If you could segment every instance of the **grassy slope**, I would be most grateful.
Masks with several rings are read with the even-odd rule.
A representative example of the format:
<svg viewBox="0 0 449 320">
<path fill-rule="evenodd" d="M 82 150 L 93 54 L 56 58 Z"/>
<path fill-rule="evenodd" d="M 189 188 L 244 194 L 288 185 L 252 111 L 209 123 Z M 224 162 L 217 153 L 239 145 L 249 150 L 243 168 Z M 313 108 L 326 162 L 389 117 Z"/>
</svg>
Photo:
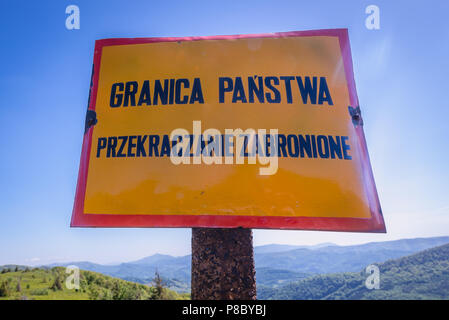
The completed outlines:
<svg viewBox="0 0 449 320">
<path fill-rule="evenodd" d="M 63 290 L 54 291 L 50 289 L 55 279 L 55 275 L 51 270 L 39 269 L 35 269 L 28 272 L 21 271 L 15 272 L 9 272 L 0 274 L 0 284 L 5 281 L 9 282 L 10 292 L 7 297 L 0 297 L 0 299 L 19 299 L 22 297 L 26 297 L 30 299 L 43 300 L 85 300 L 89 299 L 87 290 L 84 289 L 76 291 L 67 289 L 63 284 Z M 19 278 L 20 280 L 21 292 L 17 292 L 17 285 Z"/>
<path fill-rule="evenodd" d="M 9 299 L 61 300 L 117 299 L 188 299 L 188 295 L 181 295 L 167 289 L 163 290 L 162 297 L 158 296 L 155 288 L 107 276 L 93 272 L 80 270 L 80 290 L 68 290 L 65 285 L 65 280 L 68 274 L 65 274 L 65 268 L 57 267 L 49 269 L 34 268 L 26 272 L 22 266 L 19 271 L 14 271 L 16 267 L 12 267 L 10 272 L 0 273 L 0 296 L 2 285 L 7 287 L 8 295 L 0 298 L 0 300 Z M 51 289 L 58 275 L 61 283 L 61 290 L 55 290 Z M 20 279 L 21 290 L 17 292 L 17 285 Z"/>
</svg>

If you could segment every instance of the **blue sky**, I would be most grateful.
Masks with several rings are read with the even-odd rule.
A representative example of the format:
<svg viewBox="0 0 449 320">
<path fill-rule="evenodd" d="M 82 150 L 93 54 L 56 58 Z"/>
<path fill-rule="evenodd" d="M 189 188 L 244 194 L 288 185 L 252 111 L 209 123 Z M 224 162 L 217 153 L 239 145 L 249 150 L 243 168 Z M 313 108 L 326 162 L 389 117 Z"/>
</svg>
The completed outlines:
<svg viewBox="0 0 449 320">
<path fill-rule="evenodd" d="M 311 244 L 329 241 L 344 245 L 372 241 L 382 241 L 407 237 L 449 235 L 449 147 L 449 103 L 447 97 L 449 90 L 449 25 L 447 21 L 449 1 L 420 2 L 402 1 L 118 1 L 5 1 L 0 3 L 0 36 L 2 43 L 0 54 L 0 265 L 8 263 L 37 264 L 53 261 L 89 260 L 99 262 L 127 261 L 158 252 L 181 256 L 190 252 L 190 229 L 69 229 L 78 170 L 95 39 L 119 37 L 188 36 L 258 33 L 345 27 L 349 29 L 357 88 L 365 123 L 365 132 L 376 182 L 389 233 L 376 235 L 348 233 L 265 230 L 255 230 L 254 245 L 270 243 Z M 81 29 L 68 31 L 65 26 L 65 8 L 72 3 L 80 7 Z M 380 9 L 380 30 L 365 29 L 365 7 L 375 3 Z"/>
</svg>

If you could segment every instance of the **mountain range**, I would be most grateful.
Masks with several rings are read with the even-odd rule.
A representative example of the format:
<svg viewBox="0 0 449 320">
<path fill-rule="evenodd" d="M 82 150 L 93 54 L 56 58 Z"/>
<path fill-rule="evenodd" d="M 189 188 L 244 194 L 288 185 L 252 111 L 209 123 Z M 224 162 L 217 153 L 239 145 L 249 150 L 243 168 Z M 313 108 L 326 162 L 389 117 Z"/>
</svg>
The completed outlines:
<svg viewBox="0 0 449 320">
<path fill-rule="evenodd" d="M 274 244 L 255 247 L 256 277 L 258 292 L 267 288 L 273 289 L 300 280 L 318 275 L 345 272 L 358 272 L 369 264 L 379 263 L 413 254 L 423 250 L 449 243 L 449 237 L 435 237 L 431 238 L 424 238 L 406 239 L 383 242 L 373 242 L 359 245 L 343 246 L 327 243 L 311 246 L 298 246 Z M 146 284 L 151 283 L 157 270 L 164 281 L 166 286 L 179 292 L 190 292 L 191 259 L 190 255 L 175 257 L 169 255 L 155 254 L 138 260 L 114 265 L 103 265 L 85 261 L 65 263 L 54 263 L 45 267 L 75 265 L 82 269 L 97 272 L 130 281 Z"/>
</svg>

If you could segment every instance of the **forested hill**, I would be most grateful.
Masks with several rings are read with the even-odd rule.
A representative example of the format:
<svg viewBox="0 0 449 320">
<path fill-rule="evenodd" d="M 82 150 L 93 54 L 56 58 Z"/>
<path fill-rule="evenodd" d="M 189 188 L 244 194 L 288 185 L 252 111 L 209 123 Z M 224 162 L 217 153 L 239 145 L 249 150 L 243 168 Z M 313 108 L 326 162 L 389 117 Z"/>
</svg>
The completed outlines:
<svg viewBox="0 0 449 320">
<path fill-rule="evenodd" d="M 365 282 L 369 275 L 363 270 L 359 272 L 327 274 L 315 276 L 273 289 L 264 288 L 258 292 L 258 299 L 291 299 L 295 300 L 318 299 L 346 299 L 350 300 L 357 299 L 449 299 L 449 243 L 405 257 L 387 261 L 378 265 L 380 272 L 380 289 L 366 289 Z"/>
</svg>

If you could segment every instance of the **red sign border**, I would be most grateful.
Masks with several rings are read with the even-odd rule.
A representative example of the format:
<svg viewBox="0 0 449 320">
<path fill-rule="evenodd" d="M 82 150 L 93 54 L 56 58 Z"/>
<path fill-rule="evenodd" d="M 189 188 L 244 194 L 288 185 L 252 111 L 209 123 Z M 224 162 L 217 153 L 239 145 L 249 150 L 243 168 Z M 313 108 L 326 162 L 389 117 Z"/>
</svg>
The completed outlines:
<svg viewBox="0 0 449 320">
<path fill-rule="evenodd" d="M 91 126 L 84 135 L 74 204 L 71 222 L 71 227 L 154 227 L 185 228 L 198 227 L 221 228 L 234 228 L 239 227 L 261 229 L 285 229 L 329 231 L 386 233 L 386 229 L 375 184 L 362 125 L 357 127 L 356 132 L 362 153 L 362 172 L 371 212 L 371 218 L 304 217 L 258 216 L 231 216 L 209 215 L 125 215 L 84 213 L 84 203 L 90 155 L 92 143 L 92 134 L 95 126 Z M 265 34 L 210 36 L 202 37 L 175 37 L 153 38 L 119 38 L 96 40 L 95 45 L 93 75 L 88 109 L 95 110 L 99 76 L 102 48 L 106 46 L 163 42 L 236 39 L 298 37 L 318 36 L 335 37 L 339 39 L 350 98 L 351 106 L 355 107 L 359 105 L 354 78 L 350 45 L 347 29 L 325 29 L 319 30 L 285 32 Z"/>
</svg>

